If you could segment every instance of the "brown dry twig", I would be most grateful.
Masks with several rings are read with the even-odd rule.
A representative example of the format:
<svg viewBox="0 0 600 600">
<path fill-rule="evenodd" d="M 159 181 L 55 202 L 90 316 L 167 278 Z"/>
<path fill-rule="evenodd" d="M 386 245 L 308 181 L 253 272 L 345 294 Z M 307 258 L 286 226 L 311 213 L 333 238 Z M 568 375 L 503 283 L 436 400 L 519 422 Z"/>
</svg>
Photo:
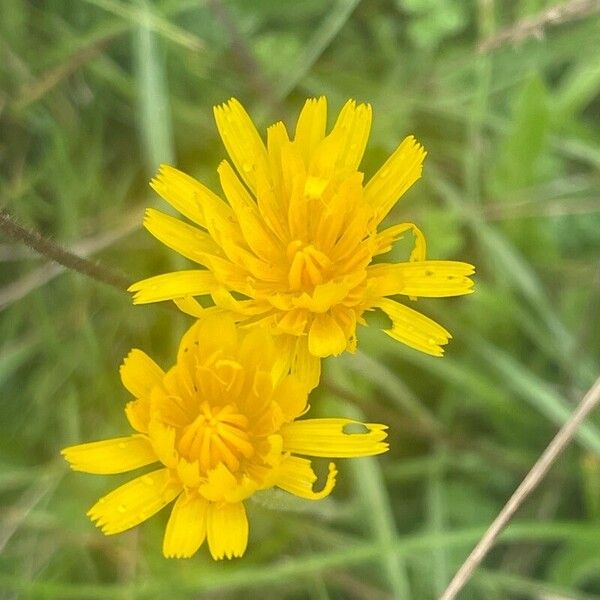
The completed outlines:
<svg viewBox="0 0 600 600">
<path fill-rule="evenodd" d="M 570 0 L 545 10 L 533 16 L 522 19 L 515 24 L 482 41 L 478 47 L 478 52 L 485 53 L 503 46 L 508 43 L 517 44 L 531 37 L 542 38 L 546 27 L 558 25 L 584 18 L 600 11 L 600 0 Z"/>
<path fill-rule="evenodd" d="M 76 271 L 98 281 L 105 283 L 121 291 L 126 291 L 129 285 L 129 280 L 123 275 L 98 263 L 77 255 L 62 247 L 55 242 L 45 237 L 38 232 L 24 227 L 15 221 L 6 211 L 0 209 L 0 231 L 10 240 L 23 243 L 38 253 L 66 268 Z"/>
<path fill-rule="evenodd" d="M 442 595 L 440 600 L 453 600 L 468 581 L 475 570 L 485 557 L 502 531 L 508 524 L 518 509 L 543 479 L 562 451 L 569 445 L 581 424 L 600 402 L 600 378 L 598 378 L 582 400 L 570 418 L 563 426 L 549 444 L 477 544 L 460 568 Z"/>
</svg>

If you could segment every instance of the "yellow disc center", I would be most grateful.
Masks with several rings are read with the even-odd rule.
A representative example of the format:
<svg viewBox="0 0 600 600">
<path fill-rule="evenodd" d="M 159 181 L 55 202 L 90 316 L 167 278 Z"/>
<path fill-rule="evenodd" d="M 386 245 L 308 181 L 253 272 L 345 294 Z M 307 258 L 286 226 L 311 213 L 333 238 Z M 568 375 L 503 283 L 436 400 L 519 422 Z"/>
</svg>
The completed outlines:
<svg viewBox="0 0 600 600">
<path fill-rule="evenodd" d="M 288 282 L 292 291 L 310 290 L 325 280 L 326 272 L 331 266 L 331 261 L 326 255 L 311 244 L 305 245 L 299 240 L 294 240 L 287 246 L 287 256 L 290 262 L 288 274 Z"/>
<path fill-rule="evenodd" d="M 200 414 L 188 425 L 184 428 L 177 446 L 180 454 L 189 461 L 198 461 L 201 470 L 205 472 L 216 467 L 218 463 L 223 463 L 232 473 L 239 469 L 241 461 L 245 458 L 250 458 L 255 452 L 248 433 L 248 419 L 238 411 L 237 407 L 231 404 L 215 407 L 210 406 L 209 402 L 203 402 L 200 408 Z"/>
</svg>

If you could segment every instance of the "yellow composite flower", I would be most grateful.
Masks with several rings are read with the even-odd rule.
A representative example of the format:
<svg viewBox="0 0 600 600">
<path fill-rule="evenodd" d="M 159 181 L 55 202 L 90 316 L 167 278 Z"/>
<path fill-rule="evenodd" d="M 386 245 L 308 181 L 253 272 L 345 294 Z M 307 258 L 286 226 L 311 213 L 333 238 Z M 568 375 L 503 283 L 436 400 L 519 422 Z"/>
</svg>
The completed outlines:
<svg viewBox="0 0 600 600">
<path fill-rule="evenodd" d="M 235 98 L 215 108 L 216 125 L 233 164 L 223 161 L 217 168 L 226 202 L 194 178 L 164 164 L 150 184 L 169 203 L 195 225 L 191 225 L 153 209 L 147 211 L 144 226 L 163 243 L 204 268 L 157 275 L 131 285 L 136 305 L 173 299 L 181 310 L 201 319 L 207 312 L 194 297 L 210 294 L 215 305 L 207 310 L 226 311 L 242 324 L 262 323 L 279 336 L 280 351 L 288 357 L 291 371 L 313 386 L 319 381 L 320 358 L 356 350 L 356 323 L 365 325 L 364 312 L 380 308 L 392 320 L 387 335 L 429 355 L 439 356 L 451 336 L 445 328 L 393 297 L 448 297 L 471 293 L 473 266 L 463 262 L 426 259 L 425 237 L 413 223 L 401 223 L 378 229 L 396 202 L 420 176 L 426 152 L 412 136 L 407 137 L 366 184 L 359 166 L 368 140 L 371 122 L 371 105 L 349 101 L 343 107 L 332 130 L 326 135 L 327 105 L 324 97 L 307 101 L 300 114 L 292 140 L 281 121 L 268 128 L 266 146 L 246 112 Z M 415 245 L 408 262 L 395 263 L 373 260 L 389 251 L 396 240 L 409 231 L 414 235 Z"/>
<path fill-rule="evenodd" d="M 364 424 L 343 418 L 300 419 L 307 411 L 307 388 L 295 376 L 287 374 L 274 340 L 266 328 L 238 329 L 230 317 L 214 315 L 195 324 L 182 338 L 175 366 L 165 373 L 155 362 L 140 350 L 132 350 L 120 370 L 123 383 L 136 399 L 126 404 L 126 415 L 136 434 L 68 447 L 61 452 L 74 470 L 98 474 L 116 474 L 159 463 L 157 468 L 126 483 L 99 500 L 87 514 L 106 535 L 125 531 L 148 519 L 166 505 L 175 501 L 165 532 L 163 550 L 165 557 L 191 557 L 207 539 L 212 558 L 218 559 L 242 556 L 247 546 L 248 524 L 243 501 L 256 492 L 275 486 L 299 497 L 314 500 L 326 497 L 334 488 L 337 471 L 334 463 L 329 463 L 329 474 L 321 490 L 313 490 L 317 477 L 307 456 L 344 458 L 377 455 L 388 450 L 386 425 Z"/>
</svg>

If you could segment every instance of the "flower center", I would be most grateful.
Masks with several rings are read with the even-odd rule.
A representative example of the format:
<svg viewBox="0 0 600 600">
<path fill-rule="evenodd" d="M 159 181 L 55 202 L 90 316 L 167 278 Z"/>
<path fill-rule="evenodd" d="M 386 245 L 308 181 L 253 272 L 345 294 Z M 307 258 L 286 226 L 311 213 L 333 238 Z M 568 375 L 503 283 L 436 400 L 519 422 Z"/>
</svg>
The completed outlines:
<svg viewBox="0 0 600 600">
<path fill-rule="evenodd" d="M 305 245 L 299 240 L 294 240 L 288 244 L 287 251 L 287 256 L 290 261 L 290 266 L 288 274 L 288 282 L 292 291 L 297 291 L 305 289 L 311 289 L 324 281 L 324 273 L 332 264 L 330 260 L 326 255 L 311 244 Z"/>
<path fill-rule="evenodd" d="M 251 457 L 255 452 L 248 433 L 248 419 L 232 404 L 214 407 L 205 401 L 200 405 L 200 414 L 188 425 L 183 429 L 178 444 L 178 452 L 189 461 L 198 461 L 201 470 L 205 472 L 216 467 L 220 463 L 224 463 L 232 473 L 238 470 L 242 459 Z"/>
</svg>

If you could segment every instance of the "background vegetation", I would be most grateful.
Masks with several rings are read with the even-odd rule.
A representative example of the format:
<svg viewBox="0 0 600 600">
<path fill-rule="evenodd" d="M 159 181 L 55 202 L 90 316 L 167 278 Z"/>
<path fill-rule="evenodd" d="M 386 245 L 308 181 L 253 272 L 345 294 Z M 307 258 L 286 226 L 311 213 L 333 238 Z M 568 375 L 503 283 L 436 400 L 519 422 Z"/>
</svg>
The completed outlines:
<svg viewBox="0 0 600 600">
<path fill-rule="evenodd" d="M 0 7 L 0 204 L 19 220 L 83 255 L 93 256 L 134 280 L 183 264 L 140 229 L 143 207 L 161 204 L 146 185 L 159 161 L 171 162 L 217 188 L 215 168 L 224 155 L 212 118 L 212 105 L 235 95 L 247 105 L 261 128 L 280 118 L 291 124 L 306 97 L 326 94 L 334 111 L 349 97 L 373 103 L 375 127 L 363 166 L 368 176 L 404 136 L 413 132 L 429 151 L 423 178 L 397 207 L 395 216 L 420 224 L 428 237 L 431 257 L 465 260 L 478 265 L 477 292 L 470 297 L 417 303 L 455 333 L 443 360 L 417 354 L 374 330 L 362 331 L 358 355 L 327 364 L 323 386 L 311 399 L 316 412 L 346 411 L 391 424 L 392 450 L 383 457 L 342 464 L 341 484 L 332 498 L 322 503 L 291 502 L 282 494 L 266 494 L 251 504 L 251 541 L 245 559 L 213 564 L 204 549 L 190 561 L 166 561 L 159 553 L 165 513 L 129 533 L 106 539 L 86 520 L 85 510 L 120 479 L 71 473 L 59 458 L 59 449 L 69 444 L 121 434 L 127 429 L 122 410 L 128 395 L 119 382 L 118 366 L 130 347 L 141 347 L 167 366 L 188 318 L 157 306 L 133 307 L 127 297 L 111 288 L 48 264 L 16 243 L 0 244 L 0 597 L 4 598 L 394 598 L 434 599 L 598 373 L 598 347 L 600 340 L 599 61 L 597 2 L 559 2 L 576 10 L 553 14 L 547 0 L 306 0 L 164 1 L 86 0 L 81 2 L 2 0 Z M 460 598 L 600 598 L 600 415 L 595 415 L 523 508 Z"/>
</svg>

